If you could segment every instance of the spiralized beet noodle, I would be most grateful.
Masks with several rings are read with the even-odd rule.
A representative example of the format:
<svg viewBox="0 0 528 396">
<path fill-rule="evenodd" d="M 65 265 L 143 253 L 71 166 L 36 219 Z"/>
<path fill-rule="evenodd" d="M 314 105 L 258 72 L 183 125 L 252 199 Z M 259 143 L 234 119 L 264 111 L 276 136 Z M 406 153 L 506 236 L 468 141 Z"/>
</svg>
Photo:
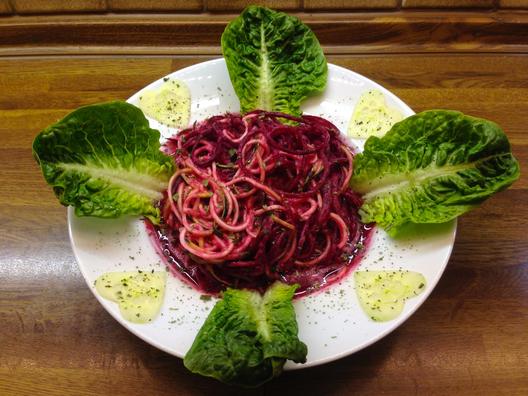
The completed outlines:
<svg viewBox="0 0 528 396">
<path fill-rule="evenodd" d="M 369 228 L 360 222 L 357 211 L 362 199 L 347 186 L 352 173 L 353 151 L 341 138 L 336 127 L 322 118 L 308 115 L 299 118 L 279 113 L 255 111 L 246 115 L 230 114 L 212 117 L 176 135 L 165 144 L 164 150 L 173 157 L 177 167 L 161 203 L 162 223 L 158 226 L 149 225 L 157 241 L 159 251 L 169 262 L 170 267 L 204 292 L 215 294 L 228 286 L 262 290 L 275 280 L 300 284 L 297 294 L 305 294 L 338 280 L 353 267 L 353 259 L 360 255 L 367 239 Z"/>
</svg>

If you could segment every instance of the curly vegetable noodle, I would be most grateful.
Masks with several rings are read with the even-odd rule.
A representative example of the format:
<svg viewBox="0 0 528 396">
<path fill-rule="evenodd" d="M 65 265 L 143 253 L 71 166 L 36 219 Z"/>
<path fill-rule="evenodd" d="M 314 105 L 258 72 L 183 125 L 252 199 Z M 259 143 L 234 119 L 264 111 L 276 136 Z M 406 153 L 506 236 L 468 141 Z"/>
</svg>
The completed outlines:
<svg viewBox="0 0 528 396">
<path fill-rule="evenodd" d="M 358 214 L 362 199 L 348 187 L 352 172 L 353 151 L 340 137 L 338 129 L 328 121 L 314 116 L 297 117 L 275 112 L 254 111 L 245 115 L 231 114 L 212 117 L 185 130 L 169 140 L 164 147 L 165 152 L 173 157 L 177 167 L 160 204 L 162 223 L 155 227 L 158 249 L 169 261 L 170 267 L 207 293 L 216 293 L 228 287 L 263 290 L 276 280 L 301 285 L 296 294 L 306 294 L 343 277 L 353 265 L 354 258 L 361 255 L 370 227 L 361 223 Z"/>
</svg>

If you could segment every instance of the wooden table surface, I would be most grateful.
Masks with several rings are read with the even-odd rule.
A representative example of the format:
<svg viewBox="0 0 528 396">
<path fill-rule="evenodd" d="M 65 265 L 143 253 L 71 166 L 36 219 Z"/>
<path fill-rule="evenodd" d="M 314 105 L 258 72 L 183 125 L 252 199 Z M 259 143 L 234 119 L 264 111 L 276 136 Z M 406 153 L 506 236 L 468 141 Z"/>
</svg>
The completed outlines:
<svg viewBox="0 0 528 396">
<path fill-rule="evenodd" d="M 179 57 L 106 57 L 0 58 L 0 395 L 128 395 L 275 394 L 304 395 L 321 394 L 528 395 L 528 178 L 525 173 L 508 191 L 502 192 L 460 219 L 454 251 L 444 276 L 425 304 L 402 326 L 384 339 L 359 353 L 323 366 L 290 372 L 256 390 L 244 391 L 187 373 L 181 361 L 150 346 L 124 329 L 98 304 L 85 284 L 71 250 L 67 234 L 66 209 L 58 204 L 31 155 L 31 141 L 41 129 L 80 105 L 115 99 L 124 99 L 148 83 L 170 72 L 209 58 L 191 55 Z M 382 84 L 400 97 L 416 111 L 435 108 L 451 108 L 496 121 L 506 130 L 523 170 L 528 170 L 528 56 L 516 54 L 398 54 L 358 56 L 331 56 L 328 60 L 358 72 Z"/>
</svg>

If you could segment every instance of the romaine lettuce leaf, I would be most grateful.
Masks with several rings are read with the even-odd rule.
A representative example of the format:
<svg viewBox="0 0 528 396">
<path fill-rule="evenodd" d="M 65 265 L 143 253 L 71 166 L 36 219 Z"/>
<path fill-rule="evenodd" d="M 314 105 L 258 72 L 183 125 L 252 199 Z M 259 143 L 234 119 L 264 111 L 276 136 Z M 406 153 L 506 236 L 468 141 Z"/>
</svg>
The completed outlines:
<svg viewBox="0 0 528 396">
<path fill-rule="evenodd" d="M 291 301 L 297 285 L 290 286 L 277 282 L 270 287 L 263 296 L 254 291 L 230 289 L 224 292 L 223 299 L 216 303 L 191 346 L 184 359 L 184 365 L 192 372 L 217 379 L 229 384 L 250 387 L 257 386 L 280 374 L 286 359 L 301 363 L 306 362 L 307 346 L 298 339 L 298 329 L 294 309 Z"/>
<path fill-rule="evenodd" d="M 157 222 L 160 211 L 152 204 L 162 197 L 161 191 L 165 189 L 174 167 L 172 159 L 160 152 L 159 131 L 150 128 L 147 120 L 138 108 L 125 102 L 116 101 L 82 107 L 74 111 L 61 120 L 42 131 L 33 141 L 33 155 L 41 167 L 45 179 L 52 187 L 57 197 L 63 205 L 73 205 L 77 215 L 111 218 L 126 214 L 146 216 Z"/>
<path fill-rule="evenodd" d="M 363 195 L 364 203 L 360 210 L 362 221 L 377 223 L 393 235 L 397 234 L 398 227 L 406 223 L 439 223 L 448 221 L 475 207 L 493 194 L 511 185 L 519 176 L 519 164 L 512 154 L 509 142 L 505 134 L 497 124 L 487 120 L 471 117 L 455 111 L 431 110 L 414 115 L 398 123 L 382 138 L 370 137 L 366 142 L 363 153 L 355 156 L 351 187 Z"/>
<path fill-rule="evenodd" d="M 278 111 L 296 115 L 300 114 L 300 103 L 310 94 L 323 91 L 326 85 L 327 75 L 327 63 L 319 43 L 313 32 L 297 18 L 284 13 L 257 6 L 249 6 L 226 27 L 221 39 L 222 50 L 235 91 L 240 100 L 242 113 L 257 109 L 271 111 Z"/>
</svg>

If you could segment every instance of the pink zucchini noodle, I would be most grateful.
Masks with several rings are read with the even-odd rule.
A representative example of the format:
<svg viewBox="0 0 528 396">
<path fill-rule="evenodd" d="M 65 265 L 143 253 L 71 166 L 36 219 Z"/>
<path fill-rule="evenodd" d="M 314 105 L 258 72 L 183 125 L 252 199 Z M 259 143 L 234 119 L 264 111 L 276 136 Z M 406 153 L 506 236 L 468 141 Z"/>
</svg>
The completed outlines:
<svg viewBox="0 0 528 396">
<path fill-rule="evenodd" d="M 295 117 L 280 113 L 255 111 L 245 115 L 227 114 L 209 118 L 175 135 L 164 145 L 164 151 L 174 158 L 176 170 L 160 203 L 162 221 L 160 225 L 149 224 L 159 252 L 167 261 L 171 269 L 204 292 L 214 294 L 228 286 L 262 290 L 276 280 L 301 285 L 297 294 L 307 294 L 339 279 L 350 270 L 355 258 L 360 257 L 368 237 L 370 227 L 361 223 L 357 212 L 362 199 L 348 187 L 353 169 L 353 150 L 341 139 L 338 129 L 328 121 L 316 116 Z"/>
</svg>

